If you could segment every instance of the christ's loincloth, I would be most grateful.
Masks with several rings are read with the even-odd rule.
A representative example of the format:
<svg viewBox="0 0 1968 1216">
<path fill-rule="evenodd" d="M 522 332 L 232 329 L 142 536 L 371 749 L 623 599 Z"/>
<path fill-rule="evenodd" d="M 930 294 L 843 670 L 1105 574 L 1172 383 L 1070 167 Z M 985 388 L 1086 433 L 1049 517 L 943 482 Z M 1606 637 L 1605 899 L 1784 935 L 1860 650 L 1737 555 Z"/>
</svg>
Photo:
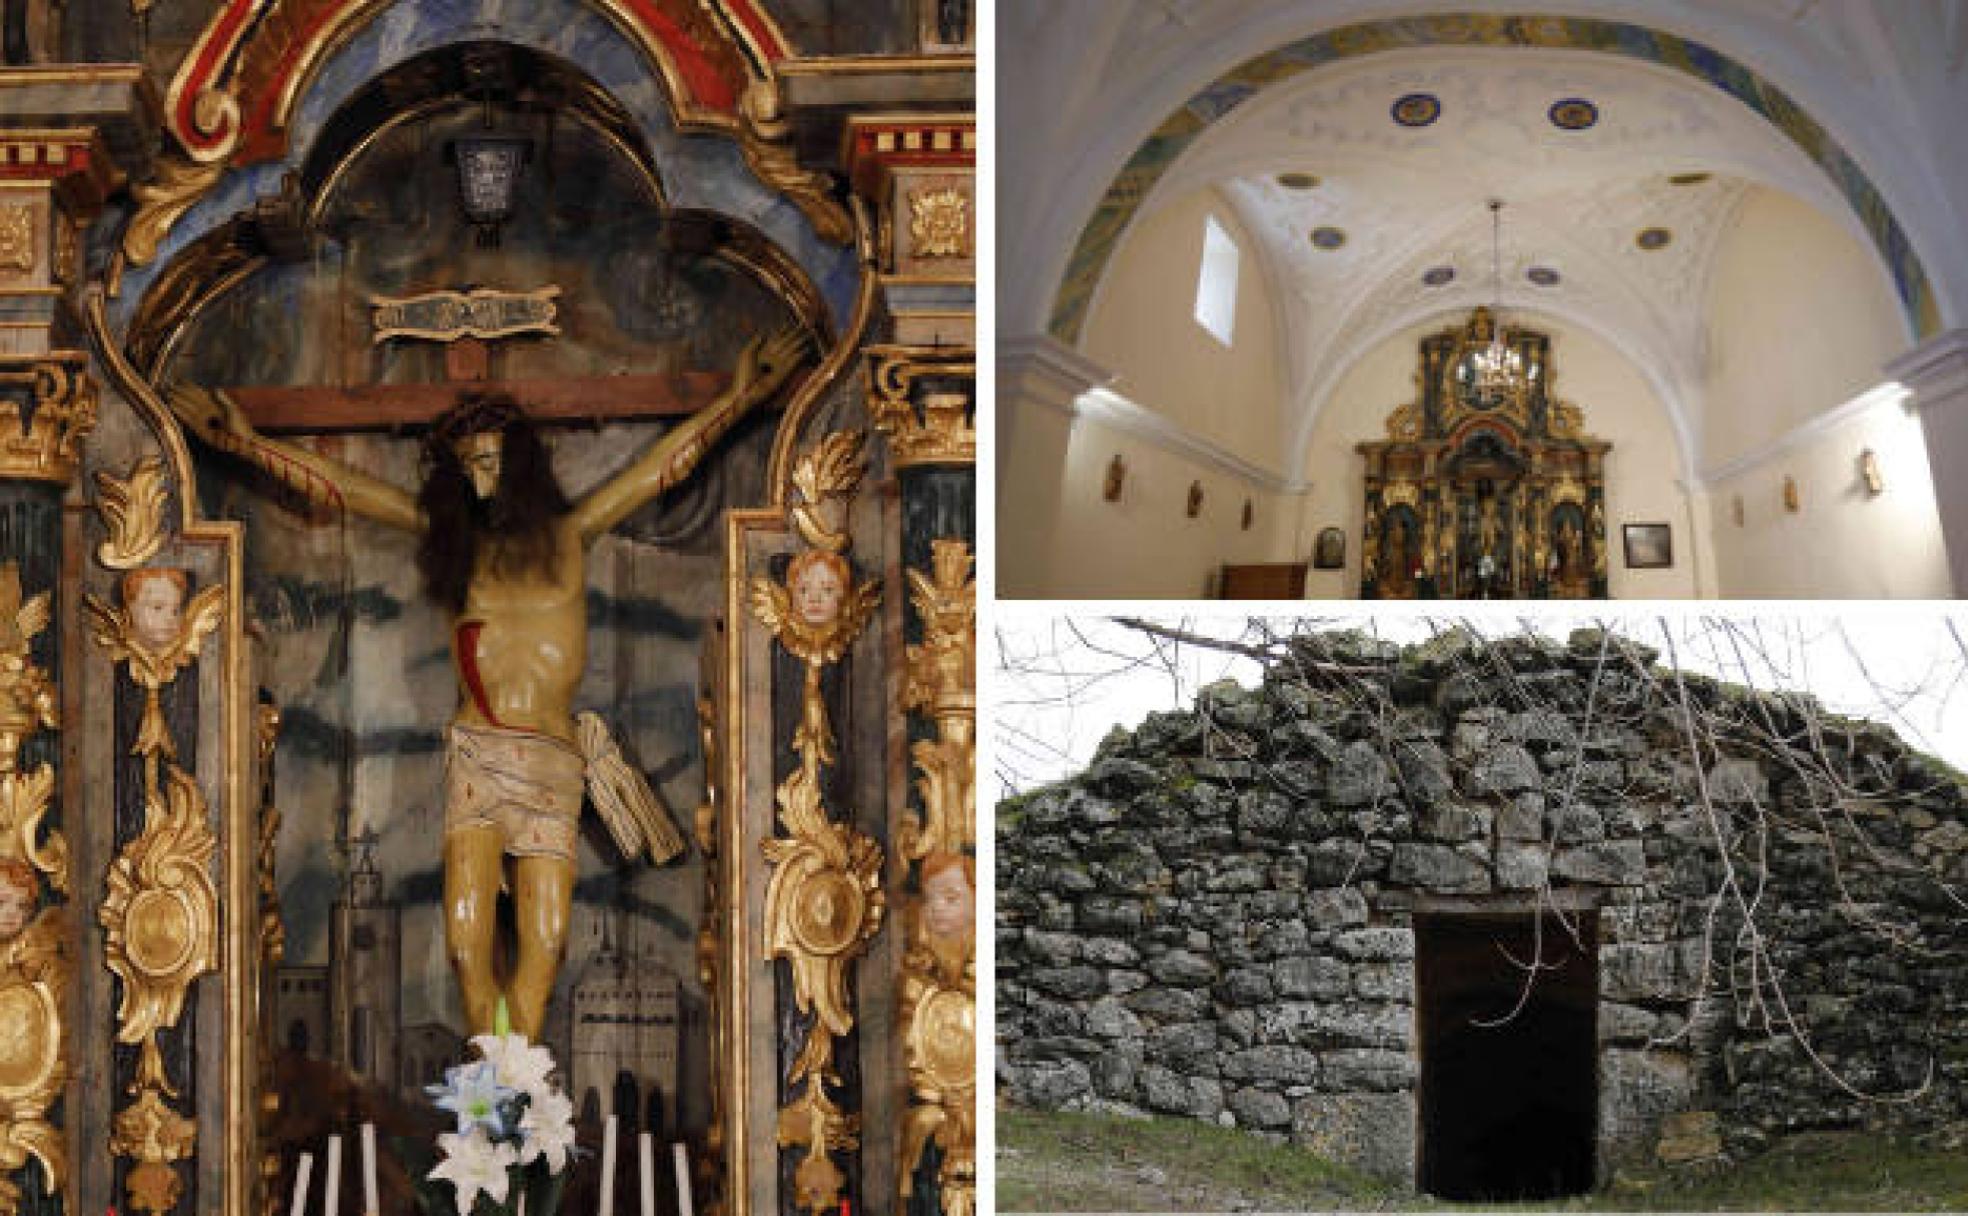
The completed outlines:
<svg viewBox="0 0 1968 1216">
<path fill-rule="evenodd" d="M 536 732 L 454 724 L 450 728 L 446 767 L 445 834 L 485 826 L 501 832 L 503 852 L 517 857 L 544 856 L 574 861 L 579 820 L 583 802 L 586 761 L 575 746 Z"/>
</svg>

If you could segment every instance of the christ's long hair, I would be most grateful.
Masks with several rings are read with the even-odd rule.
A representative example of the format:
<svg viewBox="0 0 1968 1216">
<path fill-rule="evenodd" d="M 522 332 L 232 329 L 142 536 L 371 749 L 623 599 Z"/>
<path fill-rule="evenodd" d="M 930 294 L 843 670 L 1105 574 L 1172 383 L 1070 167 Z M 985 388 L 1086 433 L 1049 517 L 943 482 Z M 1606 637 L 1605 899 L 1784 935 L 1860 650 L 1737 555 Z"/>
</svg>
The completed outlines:
<svg viewBox="0 0 1968 1216">
<path fill-rule="evenodd" d="M 426 595 L 454 615 L 465 608 L 481 538 L 492 540 L 493 570 L 502 575 L 551 572 L 557 555 L 557 522 L 571 507 L 554 474 L 550 455 L 532 423 L 509 396 L 471 392 L 434 421 L 423 452 L 425 474 L 418 501 L 426 523 L 416 556 Z M 490 502 L 480 500 L 454 446 L 468 436 L 494 431 L 502 435 L 500 479 Z"/>
</svg>

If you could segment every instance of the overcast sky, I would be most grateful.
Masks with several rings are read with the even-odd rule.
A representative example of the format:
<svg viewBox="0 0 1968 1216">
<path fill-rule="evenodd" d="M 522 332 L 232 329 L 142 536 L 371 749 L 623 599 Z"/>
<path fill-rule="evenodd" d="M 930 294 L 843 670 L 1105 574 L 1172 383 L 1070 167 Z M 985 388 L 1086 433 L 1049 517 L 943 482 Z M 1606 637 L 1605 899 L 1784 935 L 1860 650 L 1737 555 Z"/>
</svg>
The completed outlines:
<svg viewBox="0 0 1968 1216">
<path fill-rule="evenodd" d="M 1323 628 L 1358 628 L 1394 642 L 1412 643 L 1459 623 L 1492 637 L 1528 628 L 1562 641 L 1574 628 L 1603 624 L 1665 653 L 1671 641 L 1686 668 L 1755 687 L 1809 691 L 1834 712 L 1888 723 L 1910 744 L 1968 771 L 1968 612 L 1951 606 L 1872 606 L 1832 613 L 1801 605 L 1654 610 L 1596 604 L 1545 603 L 1531 616 L 1519 605 L 1376 605 L 1372 614 L 1348 608 L 1303 615 Z M 1150 648 L 1141 634 L 1110 622 L 1116 611 L 1217 636 L 1236 637 L 1253 614 L 1247 611 L 1170 613 L 1167 605 L 1102 606 L 1102 611 L 1000 601 L 980 658 L 990 711 L 984 744 L 985 802 L 1078 772 L 1112 726 L 1136 726 L 1148 712 L 1190 706 L 1199 687 L 1226 676 L 1251 686 L 1259 677 L 1253 660 L 1198 647 L 1180 647 L 1171 670 L 1165 654 L 1145 663 Z"/>
</svg>

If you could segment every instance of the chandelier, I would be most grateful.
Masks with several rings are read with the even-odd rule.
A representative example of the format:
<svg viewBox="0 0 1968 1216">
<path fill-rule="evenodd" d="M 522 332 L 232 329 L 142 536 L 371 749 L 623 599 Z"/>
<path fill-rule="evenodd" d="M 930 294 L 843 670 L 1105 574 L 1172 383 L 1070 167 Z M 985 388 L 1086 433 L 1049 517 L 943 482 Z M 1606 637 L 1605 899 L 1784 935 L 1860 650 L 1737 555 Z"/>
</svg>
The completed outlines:
<svg viewBox="0 0 1968 1216">
<path fill-rule="evenodd" d="M 1505 343 L 1499 317 L 1501 305 L 1500 250 L 1500 214 L 1503 202 L 1492 198 L 1488 203 L 1492 216 L 1492 264 L 1493 298 L 1489 343 L 1470 355 L 1477 393 L 1486 398 L 1516 397 L 1525 393 L 1538 374 L 1535 367 L 1527 368 L 1520 353 Z"/>
</svg>

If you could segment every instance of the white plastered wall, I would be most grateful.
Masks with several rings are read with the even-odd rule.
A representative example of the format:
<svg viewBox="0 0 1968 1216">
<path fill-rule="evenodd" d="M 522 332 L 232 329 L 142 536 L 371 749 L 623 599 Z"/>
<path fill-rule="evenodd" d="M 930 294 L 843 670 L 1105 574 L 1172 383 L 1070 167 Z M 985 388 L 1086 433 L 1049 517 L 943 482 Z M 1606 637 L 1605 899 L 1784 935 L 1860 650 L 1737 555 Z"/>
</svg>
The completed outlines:
<svg viewBox="0 0 1968 1216">
<path fill-rule="evenodd" d="M 1074 421 L 1068 446 L 1058 522 L 1052 537 L 1049 596 L 1067 598 L 1197 598 L 1211 593 L 1221 564 L 1288 560 L 1298 515 L 1296 496 L 1262 488 L 1217 466 L 1168 449 L 1121 428 L 1084 416 Z M 1127 467 L 1119 500 L 1105 501 L 1103 491 L 1108 465 L 1117 454 Z M 1203 486 L 1203 507 L 1194 519 L 1185 514 L 1191 484 Z M 1242 528 L 1242 507 L 1247 498 L 1254 505 L 1251 529 Z"/>
<path fill-rule="evenodd" d="M 1098 291 L 1081 348 L 1087 356 L 1117 373 L 1112 387 L 1122 395 L 1253 464 L 1278 471 L 1278 416 L 1285 390 L 1279 374 L 1276 313 L 1257 245 L 1216 190 L 1201 190 L 1143 217 L 1124 238 Z M 1241 249 L 1233 343 L 1227 348 L 1195 321 L 1194 310 L 1206 219 L 1212 215 Z"/>
<path fill-rule="evenodd" d="M 1883 365 L 1910 345 L 1900 310 L 1877 259 L 1832 221 L 1788 196 L 1760 188 L 1749 193 L 1717 253 L 1707 299 L 1708 372 L 1700 430 L 1721 595 L 1731 597 L 1947 597 L 1952 589 L 1919 422 L 1890 401 L 1856 411 L 1846 405 L 1881 384 Z M 1869 495 L 1858 474 L 1859 455 L 1870 448 L 1879 461 L 1885 492 Z M 1797 510 L 1785 507 L 1785 479 L 1796 484 Z"/>
<path fill-rule="evenodd" d="M 1696 569 L 1709 542 L 1707 520 L 1692 510 L 1683 487 L 1688 478 L 1667 410 L 1630 361 L 1600 338 L 1581 328 L 1538 315 L 1510 317 L 1550 333 L 1558 396 L 1583 408 L 1587 432 L 1612 443 L 1606 469 L 1610 593 L 1622 599 L 1691 598 L 1699 594 Z M 1364 524 L 1364 462 L 1354 445 L 1385 436 L 1384 420 L 1394 407 L 1416 399 L 1414 376 L 1420 339 L 1452 321 L 1445 318 L 1406 329 L 1375 346 L 1344 373 L 1316 423 L 1303 475 L 1312 485 L 1305 498 L 1303 536 L 1310 539 L 1326 526 L 1341 526 L 1347 537 L 1345 570 L 1310 572 L 1306 591 L 1309 598 L 1349 598 L 1358 594 L 1360 538 Z M 1670 523 L 1674 564 L 1665 570 L 1628 570 L 1620 547 L 1622 523 Z"/>
</svg>

